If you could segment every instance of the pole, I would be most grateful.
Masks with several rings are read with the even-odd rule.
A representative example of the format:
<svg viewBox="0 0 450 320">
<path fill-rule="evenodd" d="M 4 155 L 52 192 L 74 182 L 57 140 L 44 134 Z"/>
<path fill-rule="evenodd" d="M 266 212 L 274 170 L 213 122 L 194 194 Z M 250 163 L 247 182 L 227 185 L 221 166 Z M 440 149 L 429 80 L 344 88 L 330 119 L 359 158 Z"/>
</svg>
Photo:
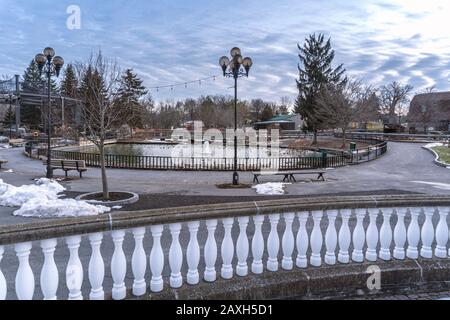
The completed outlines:
<svg viewBox="0 0 450 320">
<path fill-rule="evenodd" d="M 48 68 L 47 72 L 48 82 L 48 115 L 47 113 L 48 119 L 48 128 L 47 149 L 47 170 L 46 177 L 50 180 L 53 176 L 53 174 L 51 166 L 51 87 L 50 89 L 51 83 L 51 65 L 49 60 L 48 62 Z"/>
<path fill-rule="evenodd" d="M 11 142 L 12 136 L 12 96 L 10 93 L 9 100 L 9 117 L 10 115 L 9 124 L 10 128 L 9 129 L 9 138 Z M 18 131 L 16 131 L 16 135 L 18 135 Z"/>
<path fill-rule="evenodd" d="M 233 181 L 233 185 L 239 185 L 239 176 L 237 170 L 238 166 L 237 153 L 237 83 L 238 75 L 236 74 L 234 75 L 235 83 L 235 95 L 234 108 L 235 106 L 234 115 L 234 122 L 235 127 L 234 134 L 234 168 Z"/>
</svg>

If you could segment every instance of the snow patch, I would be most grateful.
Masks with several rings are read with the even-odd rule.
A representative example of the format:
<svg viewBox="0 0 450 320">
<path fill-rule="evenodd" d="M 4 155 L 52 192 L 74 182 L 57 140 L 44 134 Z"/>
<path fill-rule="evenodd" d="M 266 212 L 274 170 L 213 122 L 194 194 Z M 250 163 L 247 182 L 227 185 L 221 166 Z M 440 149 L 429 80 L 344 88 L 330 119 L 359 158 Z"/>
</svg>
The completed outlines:
<svg viewBox="0 0 450 320">
<path fill-rule="evenodd" d="M 430 143 L 432 144 L 428 144 L 424 146 L 424 148 L 431 149 L 437 147 L 441 147 L 445 145 L 442 143 Z"/>
<path fill-rule="evenodd" d="M 18 187 L 5 183 L 0 178 L 0 206 L 13 207 L 21 207 L 13 213 L 17 216 L 46 218 L 57 217 L 67 217 L 88 216 L 100 214 L 111 211 L 109 207 L 91 205 L 84 201 L 79 201 L 72 199 L 59 199 L 60 195 L 66 189 L 57 182 L 44 178 L 38 180 L 32 185 L 25 185 Z"/>
<path fill-rule="evenodd" d="M 266 184 L 261 184 L 253 186 L 254 187 L 251 188 L 256 189 L 257 194 L 272 195 L 282 195 L 286 194 L 284 189 L 285 185 L 291 185 L 291 183 L 264 183 Z"/>
<path fill-rule="evenodd" d="M 450 184 L 434 182 L 416 181 L 412 181 L 413 183 L 417 183 L 422 184 L 429 185 L 437 189 L 446 190 L 450 190 Z"/>
<path fill-rule="evenodd" d="M 115 210 L 119 210 L 123 208 L 122 206 L 113 206 L 112 209 Z"/>
<path fill-rule="evenodd" d="M 11 169 L 4 171 L 4 173 L 11 173 L 15 172 Z"/>
</svg>

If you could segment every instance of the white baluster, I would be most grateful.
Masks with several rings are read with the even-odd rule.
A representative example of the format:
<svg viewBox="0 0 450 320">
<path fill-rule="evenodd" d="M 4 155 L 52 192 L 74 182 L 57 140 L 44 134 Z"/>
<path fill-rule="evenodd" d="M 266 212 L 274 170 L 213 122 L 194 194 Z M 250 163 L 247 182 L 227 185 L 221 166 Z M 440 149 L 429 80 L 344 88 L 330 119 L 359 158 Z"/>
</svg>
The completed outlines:
<svg viewBox="0 0 450 320">
<path fill-rule="evenodd" d="M 41 241 L 41 246 L 44 256 L 44 262 L 40 277 L 41 290 L 43 294 L 45 300 L 56 300 L 57 298 L 56 294 L 57 292 L 59 280 L 59 275 L 57 267 L 55 263 L 54 257 L 54 253 L 57 245 L 57 240 L 55 239 Z"/>
<path fill-rule="evenodd" d="M 335 222 L 338 214 L 338 210 L 327 210 L 328 221 L 328 225 L 325 236 L 326 250 L 325 263 L 329 265 L 336 265 L 336 253 L 335 253 L 337 245 L 337 234 Z"/>
<path fill-rule="evenodd" d="M 277 228 L 280 217 L 280 214 L 270 214 L 269 217 L 271 228 L 267 241 L 268 256 L 267 267 L 268 270 L 273 272 L 278 271 L 279 264 L 278 259 L 278 255 L 280 247 L 280 242 Z"/>
<path fill-rule="evenodd" d="M 282 268 L 285 270 L 293 270 L 293 261 L 292 257 L 295 243 L 292 227 L 293 221 L 295 217 L 295 213 L 284 213 L 285 227 L 285 231 L 282 240 L 283 257 L 282 264 Z"/>
<path fill-rule="evenodd" d="M 447 248 L 447 244 L 449 240 L 449 227 L 447 222 L 448 210 L 447 208 L 441 207 L 439 208 L 438 208 L 440 216 L 440 220 L 438 225 L 436 229 L 436 237 L 437 245 L 435 251 L 435 256 L 439 258 L 446 258 L 448 257 Z"/>
<path fill-rule="evenodd" d="M 237 275 L 242 277 L 248 275 L 248 267 L 247 262 L 249 250 L 249 242 L 247 234 L 247 229 L 249 221 L 249 217 L 239 217 L 238 219 L 239 227 L 240 231 L 236 246 L 236 251 L 238 259 L 238 264 L 236 270 Z"/>
<path fill-rule="evenodd" d="M 309 216 L 309 212 L 302 212 L 298 214 L 299 222 L 300 224 L 296 240 L 296 243 L 298 254 L 296 261 L 297 267 L 302 268 L 307 268 L 308 265 L 307 252 L 309 245 L 309 237 L 306 226 Z"/>
<path fill-rule="evenodd" d="M 409 225 L 407 234 L 408 238 L 408 242 L 407 257 L 411 259 L 418 259 L 419 255 L 418 250 L 418 246 L 420 239 L 420 228 L 418 222 L 418 218 L 420 214 L 423 211 L 419 208 L 412 208 L 411 210 L 410 208 L 411 217 L 411 221 Z"/>
<path fill-rule="evenodd" d="M 212 282 L 216 281 L 217 276 L 216 272 L 215 265 L 217 258 L 217 250 L 218 252 L 217 244 L 215 238 L 215 233 L 217 226 L 218 220 L 207 220 L 206 224 L 208 232 L 208 236 L 207 240 L 205 244 L 204 253 L 205 264 L 206 264 L 204 275 L 204 280 L 207 282 Z"/>
<path fill-rule="evenodd" d="M 145 275 L 147 266 L 147 262 L 146 255 L 143 245 L 143 241 L 146 231 L 145 226 L 140 228 L 136 228 L 132 230 L 134 239 L 135 241 L 135 245 L 132 257 L 132 270 L 134 278 L 132 291 L 133 295 L 138 296 L 143 296 L 146 292 L 146 286 Z"/>
<path fill-rule="evenodd" d="M 404 260 L 406 255 L 405 252 L 405 245 L 407 238 L 405 222 L 405 218 L 407 211 L 407 209 L 403 208 L 397 208 L 396 210 L 398 219 L 397 222 L 396 226 L 394 230 L 394 238 L 395 246 L 394 255 L 393 253 L 394 258 L 400 260 Z"/>
<path fill-rule="evenodd" d="M 262 259 L 265 245 L 264 240 L 262 233 L 262 225 L 264 221 L 265 217 L 259 215 L 253 217 L 255 228 L 255 232 L 252 241 L 252 253 L 253 257 L 252 268 L 252 272 L 255 274 L 262 274 L 264 269 Z"/>
<path fill-rule="evenodd" d="M 155 226 L 151 226 L 151 231 L 153 239 L 153 244 L 149 259 L 150 267 L 152 275 L 150 288 L 152 292 L 161 292 L 163 289 L 163 282 L 162 273 L 164 265 L 164 254 L 161 245 L 161 238 L 163 231 L 163 225 L 159 225 Z"/>
<path fill-rule="evenodd" d="M 188 227 L 190 235 L 190 238 L 186 254 L 188 266 L 187 283 L 191 285 L 195 285 L 199 283 L 199 274 L 198 267 L 200 260 L 200 249 L 197 236 L 200 225 L 200 221 L 188 222 Z"/>
<path fill-rule="evenodd" d="M 369 214 L 370 218 L 370 223 L 368 228 L 366 232 L 366 240 L 367 244 L 366 259 L 369 261 L 373 261 L 371 262 L 377 261 L 378 256 L 377 253 L 377 247 L 379 239 L 379 235 L 377 225 L 377 218 L 379 214 L 380 209 L 368 209 Z"/>
<path fill-rule="evenodd" d="M 89 238 L 92 250 L 91 258 L 90 259 L 88 272 L 90 284 L 91 284 L 90 300 L 104 300 L 103 279 L 104 281 L 105 268 L 103 259 L 101 253 L 100 249 L 103 237 L 102 233 L 89 234 Z"/>
<path fill-rule="evenodd" d="M 365 232 L 363 223 L 366 215 L 367 211 L 366 209 L 357 209 L 356 212 L 357 219 L 357 223 L 352 235 L 353 245 L 354 248 L 352 254 L 352 261 L 360 263 L 364 262 L 363 248 L 365 243 Z"/>
<path fill-rule="evenodd" d="M 32 300 L 34 295 L 35 283 L 34 275 L 29 263 L 29 257 L 31 252 L 32 246 L 31 242 L 16 244 L 15 247 L 16 254 L 19 260 L 19 267 L 16 275 L 15 282 L 16 295 L 19 300 Z"/>
<path fill-rule="evenodd" d="M 383 223 L 380 232 L 380 241 L 381 247 L 380 251 L 379 258 L 385 261 L 387 261 L 391 260 L 391 255 L 390 248 L 392 241 L 392 229 L 391 224 L 390 222 L 393 211 L 393 209 L 389 208 L 384 208 L 382 214 L 383 212 Z"/>
<path fill-rule="evenodd" d="M 66 238 L 66 243 L 68 247 L 70 255 L 68 263 L 66 270 L 66 284 L 69 291 L 69 300 L 83 300 L 81 289 L 83 281 L 83 267 L 79 258 L 79 249 L 81 241 L 81 236 L 71 236 Z"/>
<path fill-rule="evenodd" d="M 321 251 L 323 243 L 323 238 L 320 224 L 323 216 L 323 211 L 313 211 L 312 214 L 314 222 L 314 226 L 311 235 L 311 241 L 310 239 L 312 252 L 310 263 L 312 266 L 319 267 L 322 265 Z"/>
<path fill-rule="evenodd" d="M 231 232 L 234 221 L 234 218 L 226 218 L 222 220 L 224 228 L 225 234 L 224 232 L 224 237 L 221 248 L 221 252 L 223 264 L 221 270 L 221 277 L 224 279 L 231 279 L 233 276 L 233 269 L 232 262 L 234 254 L 234 245 Z"/>
<path fill-rule="evenodd" d="M 172 238 L 172 241 L 169 252 L 169 264 L 171 269 L 170 284 L 171 288 L 180 288 L 183 283 L 183 279 L 181 274 L 181 270 L 183 258 L 183 254 L 181 246 L 179 240 L 179 236 L 182 226 L 180 223 L 176 223 L 169 226 Z"/>
<path fill-rule="evenodd" d="M 125 299 L 126 295 L 126 288 L 124 280 L 125 280 L 127 264 L 125 255 L 123 249 L 123 243 L 125 235 L 125 230 L 120 230 L 118 231 L 114 231 L 111 233 L 114 244 L 114 251 L 111 262 L 111 272 L 113 280 L 112 298 L 115 300 L 121 300 Z"/>
<path fill-rule="evenodd" d="M 436 209 L 432 208 L 425 208 L 424 213 L 425 211 L 426 219 L 424 224 L 422 227 L 421 236 L 422 242 L 422 246 L 421 251 L 420 253 L 423 258 L 431 259 L 433 255 L 432 247 L 431 247 L 434 240 L 434 229 L 432 221 L 433 215 Z"/>
<path fill-rule="evenodd" d="M 351 241 L 351 234 L 349 226 L 349 222 L 352 212 L 350 209 L 345 209 L 340 211 L 342 219 L 342 224 L 339 233 L 339 249 L 338 260 L 340 263 L 347 264 L 350 262 L 349 249 Z"/>
<path fill-rule="evenodd" d="M 0 267 L 0 301 L 4 300 L 6 299 L 7 291 L 7 287 L 6 280 L 2 271 Z M 0 265 L 2 260 L 4 251 L 4 246 L 0 246 Z"/>
</svg>

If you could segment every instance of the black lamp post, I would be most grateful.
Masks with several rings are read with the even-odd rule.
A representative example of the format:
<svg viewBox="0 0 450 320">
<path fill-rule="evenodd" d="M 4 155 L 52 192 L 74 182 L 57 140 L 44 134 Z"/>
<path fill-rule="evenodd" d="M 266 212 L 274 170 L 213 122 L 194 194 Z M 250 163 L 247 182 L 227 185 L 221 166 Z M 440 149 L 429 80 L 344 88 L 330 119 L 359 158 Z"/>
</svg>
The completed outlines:
<svg viewBox="0 0 450 320">
<path fill-rule="evenodd" d="M 12 104 L 13 96 L 11 93 L 8 95 L 9 109 L 9 118 L 10 116 L 9 123 L 9 138 L 11 141 L 12 137 Z M 18 134 L 18 133 L 19 132 L 15 133 Z"/>
<path fill-rule="evenodd" d="M 51 79 L 52 75 L 56 75 L 58 78 L 64 62 L 63 58 L 59 56 L 55 56 L 55 52 L 53 48 L 48 47 L 44 49 L 43 54 L 36 55 L 35 60 L 39 68 L 40 72 L 45 72 L 47 76 L 48 111 L 47 118 L 48 116 L 48 124 L 47 147 L 47 168 L 46 177 L 50 179 L 53 177 L 53 171 L 51 165 L 51 119 Z"/>
<path fill-rule="evenodd" d="M 219 64 L 222 68 L 224 77 L 234 78 L 235 84 L 234 88 L 235 90 L 235 101 L 234 105 L 235 109 L 234 122 L 235 122 L 234 135 L 234 166 L 233 181 L 233 185 L 239 185 L 238 165 L 237 154 L 237 82 L 238 78 L 246 76 L 248 77 L 250 69 L 253 64 L 252 59 L 248 57 L 244 59 L 241 54 L 241 50 L 236 47 L 231 50 L 231 61 L 227 56 L 220 57 Z"/>
</svg>

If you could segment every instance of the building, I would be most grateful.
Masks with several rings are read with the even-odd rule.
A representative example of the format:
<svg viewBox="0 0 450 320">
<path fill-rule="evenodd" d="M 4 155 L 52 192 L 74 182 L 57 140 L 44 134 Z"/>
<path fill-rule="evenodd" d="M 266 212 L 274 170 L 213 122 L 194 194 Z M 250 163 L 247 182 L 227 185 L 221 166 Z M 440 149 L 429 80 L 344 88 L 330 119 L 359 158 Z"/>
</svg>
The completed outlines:
<svg viewBox="0 0 450 320">
<path fill-rule="evenodd" d="M 253 124 L 254 129 L 258 130 L 261 129 L 269 129 L 292 130 L 302 130 L 304 125 L 304 121 L 300 115 L 296 114 L 292 114 L 290 115 L 282 115 L 276 116 L 270 120 L 266 121 L 257 122 Z"/>
<path fill-rule="evenodd" d="M 411 102 L 408 118 L 408 125 L 410 133 L 427 133 L 430 131 L 441 131 L 446 132 L 450 131 L 450 92 L 435 92 L 437 93 L 420 94 L 415 96 Z"/>
</svg>

